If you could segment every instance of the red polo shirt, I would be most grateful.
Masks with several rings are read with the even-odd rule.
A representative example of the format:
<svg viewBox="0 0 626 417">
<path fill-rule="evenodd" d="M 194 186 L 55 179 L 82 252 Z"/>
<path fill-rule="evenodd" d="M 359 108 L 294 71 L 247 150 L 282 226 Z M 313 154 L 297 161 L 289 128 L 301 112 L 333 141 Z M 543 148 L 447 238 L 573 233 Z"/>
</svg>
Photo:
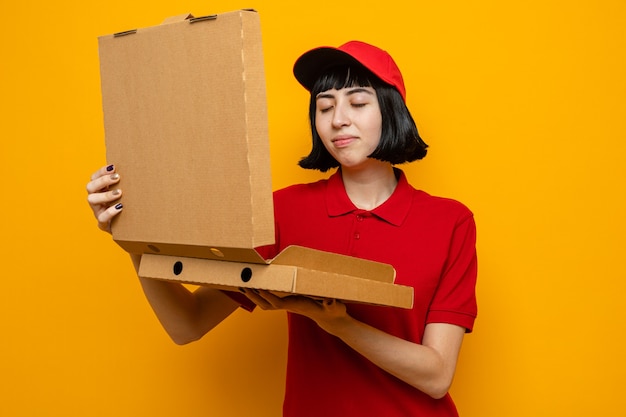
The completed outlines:
<svg viewBox="0 0 626 417">
<path fill-rule="evenodd" d="M 276 246 L 262 250 L 269 259 L 289 245 L 297 245 L 392 264 L 397 272 L 396 283 L 415 287 L 414 308 L 408 309 L 352 304 L 348 305 L 349 314 L 355 318 L 391 334 L 420 344 L 427 323 L 453 323 L 471 331 L 477 311 L 475 295 L 476 272 L 475 225 L 472 213 L 462 204 L 453 200 L 435 197 L 411 187 L 402 171 L 397 170 L 398 184 L 395 191 L 385 203 L 371 211 L 359 210 L 348 198 L 339 171 L 326 180 L 296 185 L 275 192 Z M 457 416 L 451 397 L 435 400 L 380 369 L 338 339 L 322 330 L 310 319 L 289 313 L 289 347 L 284 412 L 284 417 L 347 417 L 380 416 L 391 417 L 422 416 Z"/>
</svg>

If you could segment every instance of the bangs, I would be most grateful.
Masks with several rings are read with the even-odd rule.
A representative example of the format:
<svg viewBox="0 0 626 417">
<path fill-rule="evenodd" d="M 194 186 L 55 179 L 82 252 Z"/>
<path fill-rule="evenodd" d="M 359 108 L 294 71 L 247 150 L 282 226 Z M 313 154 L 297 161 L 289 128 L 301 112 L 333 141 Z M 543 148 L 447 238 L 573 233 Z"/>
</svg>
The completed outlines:
<svg viewBox="0 0 626 417">
<path fill-rule="evenodd" d="M 314 97 L 321 92 L 333 89 L 339 90 L 348 87 L 371 87 L 376 88 L 377 84 L 376 80 L 376 76 L 364 68 L 356 66 L 338 66 L 329 69 L 321 76 L 318 79 L 313 86 L 311 92 Z"/>
</svg>

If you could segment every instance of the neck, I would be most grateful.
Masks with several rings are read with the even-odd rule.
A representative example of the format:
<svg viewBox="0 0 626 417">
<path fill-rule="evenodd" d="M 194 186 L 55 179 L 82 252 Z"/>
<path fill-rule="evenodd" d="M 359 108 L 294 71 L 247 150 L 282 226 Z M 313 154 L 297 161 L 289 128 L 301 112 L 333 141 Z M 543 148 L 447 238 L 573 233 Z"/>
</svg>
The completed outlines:
<svg viewBox="0 0 626 417">
<path fill-rule="evenodd" d="M 371 210 L 377 207 L 386 201 L 392 194 L 397 184 L 397 180 L 392 165 L 384 162 L 370 164 L 366 169 L 350 169 L 342 166 L 341 172 L 344 185 L 349 198 L 357 208 L 364 210 Z"/>
</svg>

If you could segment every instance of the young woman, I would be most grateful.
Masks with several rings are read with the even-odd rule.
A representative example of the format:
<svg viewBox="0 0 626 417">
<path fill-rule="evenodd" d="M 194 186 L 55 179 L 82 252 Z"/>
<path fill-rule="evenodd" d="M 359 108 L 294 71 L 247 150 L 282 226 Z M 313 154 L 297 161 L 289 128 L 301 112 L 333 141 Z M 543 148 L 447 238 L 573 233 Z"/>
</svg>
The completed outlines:
<svg viewBox="0 0 626 417">
<path fill-rule="evenodd" d="M 299 162 L 303 168 L 323 171 L 338 168 L 328 180 L 296 185 L 275 192 L 276 245 L 259 249 L 268 259 L 292 244 L 393 264 L 397 272 L 396 283 L 415 288 L 414 306 L 411 310 L 340 302 L 335 300 L 315 300 L 300 296 L 280 298 L 266 291 L 245 291 L 246 297 L 203 287 L 192 293 L 179 284 L 142 279 L 143 290 L 165 329 L 177 344 L 197 340 L 237 308 L 279 309 L 288 311 L 289 341 L 284 417 L 330 416 L 457 416 L 449 392 L 464 334 L 472 330 L 477 311 L 475 295 L 476 274 L 475 225 L 472 213 L 458 201 L 431 196 L 413 188 L 395 165 L 424 158 L 427 149 L 405 104 L 406 94 L 401 72 L 387 52 L 363 42 L 351 41 L 339 47 L 320 47 L 304 53 L 295 63 L 294 76 L 311 94 L 309 111 L 313 143 L 311 153 Z M 120 177 L 111 165 L 96 172 L 87 186 L 89 202 L 102 230 L 109 230 L 110 220 L 123 210 L 117 202 L 122 191 L 114 188 Z"/>
</svg>

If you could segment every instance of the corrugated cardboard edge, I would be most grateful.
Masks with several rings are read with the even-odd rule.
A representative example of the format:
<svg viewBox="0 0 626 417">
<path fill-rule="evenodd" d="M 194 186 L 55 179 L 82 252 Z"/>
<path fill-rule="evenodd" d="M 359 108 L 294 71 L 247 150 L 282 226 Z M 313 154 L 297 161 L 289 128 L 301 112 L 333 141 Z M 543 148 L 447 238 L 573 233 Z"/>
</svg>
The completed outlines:
<svg viewBox="0 0 626 417">
<path fill-rule="evenodd" d="M 273 235 L 274 229 L 273 221 L 267 222 L 257 215 L 265 211 L 258 208 L 261 207 L 273 209 L 271 169 L 264 169 L 271 166 L 269 146 L 268 116 L 266 102 L 264 55 L 262 49 L 259 49 L 257 36 L 249 36 L 256 34 L 261 37 L 261 26 L 259 14 L 252 10 L 240 10 L 239 14 L 242 28 L 241 33 L 242 66 L 243 70 L 242 78 L 245 85 L 246 126 L 247 125 L 246 133 L 248 145 L 248 164 L 251 172 L 256 174 L 249 177 L 251 190 L 251 207 L 258 209 L 253 210 L 252 226 L 255 231 L 255 236 Z M 266 149 L 261 154 L 265 157 L 259 157 L 259 152 L 252 158 L 250 153 L 250 149 Z M 259 246 L 274 243 L 266 241 L 255 241 L 253 246 Z M 246 71 L 246 68 L 255 68 L 255 71 Z M 255 88 L 262 85 L 263 88 Z"/>
</svg>

